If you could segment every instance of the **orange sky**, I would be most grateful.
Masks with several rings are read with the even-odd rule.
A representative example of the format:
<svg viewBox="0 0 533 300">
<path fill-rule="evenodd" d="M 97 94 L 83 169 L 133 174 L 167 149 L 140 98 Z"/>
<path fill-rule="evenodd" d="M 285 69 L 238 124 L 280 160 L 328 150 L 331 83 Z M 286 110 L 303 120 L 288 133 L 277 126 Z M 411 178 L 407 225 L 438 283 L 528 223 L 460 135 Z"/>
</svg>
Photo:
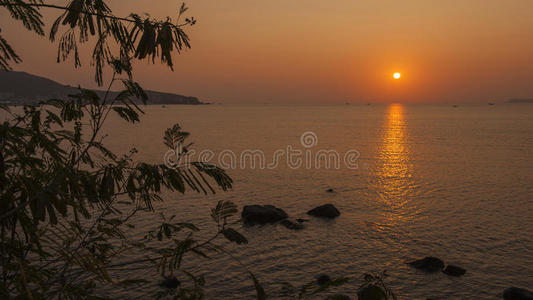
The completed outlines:
<svg viewBox="0 0 533 300">
<path fill-rule="evenodd" d="M 418 102 L 499 102 L 515 97 L 533 97 L 533 0 L 380 0 L 351 0 L 321 1 L 275 0 L 261 1 L 239 0 L 227 1 L 195 0 L 189 2 L 190 12 L 199 22 L 189 30 L 193 48 L 175 59 L 176 70 L 172 73 L 167 68 L 142 62 L 136 64 L 136 78 L 145 88 L 196 96 L 205 101 L 232 103 L 271 103 Z M 24 63 L 14 66 L 14 70 L 20 70 L 44 76 L 66 84 L 94 87 L 89 55 L 82 56 L 83 72 L 74 69 L 72 64 L 55 64 L 56 46 L 52 47 L 46 38 L 39 38 L 23 29 L 21 25 L 10 20 L 4 9 L 0 9 L 0 27 L 4 36 L 24 59 Z M 118 15 L 147 12 L 156 18 L 175 13 L 180 3 L 174 0 L 136 0 L 120 1 L 107 1 Z M 396 71 L 402 72 L 402 79 L 394 81 L 391 75 Z M 57 11 L 47 10 L 46 15 L 57 16 Z"/>
</svg>

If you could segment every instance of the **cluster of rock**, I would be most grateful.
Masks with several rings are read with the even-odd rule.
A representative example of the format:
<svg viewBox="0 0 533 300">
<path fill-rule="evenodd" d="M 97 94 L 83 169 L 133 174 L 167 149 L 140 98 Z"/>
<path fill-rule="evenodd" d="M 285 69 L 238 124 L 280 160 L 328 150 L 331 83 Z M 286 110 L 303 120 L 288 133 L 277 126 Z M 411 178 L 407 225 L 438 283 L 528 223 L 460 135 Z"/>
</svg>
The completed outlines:
<svg viewBox="0 0 533 300">
<path fill-rule="evenodd" d="M 300 230 L 306 227 L 302 224 L 310 220 L 298 218 L 294 221 L 290 220 L 288 215 L 283 209 L 270 205 L 248 205 L 243 208 L 241 216 L 245 225 L 252 226 L 257 224 L 261 225 L 266 224 L 279 224 L 291 230 Z M 424 258 L 409 262 L 407 264 L 419 270 L 429 273 L 441 272 L 449 276 L 459 277 L 464 275 L 467 271 L 463 268 L 452 264 L 445 265 L 444 261 L 435 257 L 429 256 Z M 325 219 L 333 219 L 340 216 L 339 210 L 332 204 L 325 204 L 307 211 L 307 215 Z M 510 287 L 503 292 L 503 300 L 533 300 L 533 293 L 525 289 L 514 287 Z M 361 290 L 358 294 L 358 299 L 381 299 L 379 295 L 372 289 L 373 285 L 369 285 L 367 289 Z M 321 275 L 316 278 L 319 285 L 326 285 L 331 279 L 326 275 Z M 344 300 L 351 298 L 342 294 L 336 294 L 326 298 L 332 300 Z M 165 280 L 166 285 L 176 285 L 176 281 L 168 278 Z M 329 193 L 335 193 L 331 188 L 325 191 Z"/>
<path fill-rule="evenodd" d="M 445 267 L 444 263 L 441 259 L 434 257 L 429 256 L 422 259 L 416 260 L 408 263 L 410 266 L 428 273 L 432 273 L 441 271 L 447 275 L 452 276 L 458 277 L 463 275 L 466 273 L 466 269 L 453 265 L 449 265 Z"/>
<path fill-rule="evenodd" d="M 294 221 L 288 219 L 288 214 L 283 209 L 270 205 L 245 205 L 241 214 L 244 224 L 249 226 L 267 224 L 272 224 L 277 223 L 289 229 L 295 230 L 299 230 L 305 227 L 302 223 L 309 221 L 305 219 L 297 219 Z M 311 209 L 306 214 L 316 217 L 328 219 L 332 219 L 340 216 L 339 210 L 332 204 L 327 204 Z"/>
<path fill-rule="evenodd" d="M 241 214 L 243 222 L 247 225 L 254 226 L 252 225 L 260 224 L 275 223 L 288 218 L 287 213 L 281 209 L 271 205 L 246 205 L 243 209 Z"/>
<path fill-rule="evenodd" d="M 533 292 L 527 290 L 522 288 L 512 287 L 511 287 L 504 290 L 503 295 L 503 299 L 506 300 L 533 300 Z"/>
<path fill-rule="evenodd" d="M 452 276 L 458 277 L 463 275 L 466 273 L 466 269 L 453 265 L 449 265 L 445 266 L 444 262 L 438 258 L 429 256 L 421 259 L 406 263 L 413 267 L 428 273 L 432 273 L 441 271 L 447 275 Z M 511 287 L 504 290 L 503 295 L 503 300 L 533 300 L 533 293 L 523 288 Z"/>
</svg>

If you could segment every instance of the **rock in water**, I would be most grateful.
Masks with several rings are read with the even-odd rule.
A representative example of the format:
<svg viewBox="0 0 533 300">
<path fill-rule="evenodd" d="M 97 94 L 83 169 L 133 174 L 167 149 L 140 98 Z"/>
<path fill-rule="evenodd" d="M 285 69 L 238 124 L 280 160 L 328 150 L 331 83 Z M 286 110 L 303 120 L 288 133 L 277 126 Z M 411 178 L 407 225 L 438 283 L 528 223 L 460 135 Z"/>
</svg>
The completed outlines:
<svg viewBox="0 0 533 300">
<path fill-rule="evenodd" d="M 340 216 L 340 212 L 338 210 L 334 205 L 330 204 L 327 204 L 320 206 L 313 209 L 307 212 L 307 214 L 317 217 L 328 218 L 332 219 L 337 217 Z"/>
<path fill-rule="evenodd" d="M 512 287 L 505 289 L 503 293 L 503 299 L 506 300 L 533 300 L 533 294 L 532 292 L 522 288 Z"/>
<path fill-rule="evenodd" d="M 330 296 L 329 296 L 324 300 L 350 300 L 352 299 L 348 296 L 343 294 L 335 294 Z"/>
<path fill-rule="evenodd" d="M 326 190 L 328 193 L 332 193 L 335 191 L 331 188 L 330 188 Z"/>
<path fill-rule="evenodd" d="M 385 292 L 382 288 L 378 286 L 373 284 L 369 284 L 369 285 L 359 290 L 357 294 L 358 296 L 358 300 L 387 300 L 387 296 Z"/>
<path fill-rule="evenodd" d="M 309 222 L 308 221 L 310 220 L 304 219 L 299 218 L 295 220 L 299 223 Z"/>
<path fill-rule="evenodd" d="M 174 276 L 168 276 L 170 277 L 165 277 L 163 281 L 160 284 L 160 286 L 166 288 L 173 289 L 177 288 L 180 284 L 180 281 Z"/>
<path fill-rule="evenodd" d="M 281 226 L 282 225 L 288 229 L 295 230 L 300 230 L 304 228 L 304 225 L 296 223 L 287 219 L 285 219 L 280 222 Z"/>
<path fill-rule="evenodd" d="M 425 258 L 410 262 L 408 264 L 420 270 L 422 270 L 426 272 L 434 272 L 441 271 L 444 267 L 444 262 L 438 258 L 434 257 L 425 257 Z"/>
<path fill-rule="evenodd" d="M 442 272 L 450 276 L 456 276 L 456 277 L 464 275 L 466 272 L 466 270 L 460 267 L 452 265 L 448 265 Z"/>
<path fill-rule="evenodd" d="M 241 215 L 245 224 L 250 225 L 272 223 L 274 223 L 287 218 L 289 216 L 283 210 L 274 206 L 270 205 L 263 205 L 265 206 L 257 205 L 248 205 L 244 207 Z"/>
<path fill-rule="evenodd" d="M 331 282 L 331 278 L 326 274 L 322 274 L 320 275 L 315 279 L 317 279 L 317 283 L 320 285 L 324 285 L 330 282 Z"/>
</svg>

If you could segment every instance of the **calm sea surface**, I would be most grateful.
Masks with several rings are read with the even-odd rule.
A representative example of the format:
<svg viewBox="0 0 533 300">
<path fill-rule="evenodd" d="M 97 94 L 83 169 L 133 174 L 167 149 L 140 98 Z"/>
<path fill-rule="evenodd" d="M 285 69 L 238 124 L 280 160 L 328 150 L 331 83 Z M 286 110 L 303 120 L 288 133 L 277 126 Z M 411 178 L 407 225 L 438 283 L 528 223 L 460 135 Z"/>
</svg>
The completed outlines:
<svg viewBox="0 0 533 300">
<path fill-rule="evenodd" d="M 533 104 L 487 106 L 373 105 L 303 106 L 246 106 L 228 105 L 147 107 L 141 125 L 131 126 L 113 118 L 108 125 L 107 143 L 115 150 L 125 152 L 133 146 L 139 150 L 138 159 L 153 163 L 162 163 L 166 150 L 162 143 L 163 130 L 177 122 L 190 134 L 196 151 L 211 150 L 216 154 L 229 149 L 238 157 L 245 150 L 261 150 L 270 164 L 276 150 L 301 150 L 304 166 L 291 169 L 282 155 L 277 168 L 252 168 L 237 161 L 236 167 L 227 170 L 234 180 L 233 191 L 206 196 L 189 193 L 164 195 L 166 202 L 157 204 L 168 215 L 175 214 L 177 219 L 198 224 L 206 237 L 217 229 L 208 216 L 218 200 L 231 200 L 241 207 L 248 204 L 271 204 L 282 208 L 293 218 L 310 219 L 303 231 L 292 231 L 277 225 L 238 228 L 249 240 L 249 245 L 235 246 L 224 243 L 261 281 L 271 298 L 278 299 L 283 281 L 300 287 L 319 274 L 351 277 L 351 282 L 334 291 L 354 296 L 365 272 L 378 273 L 387 269 L 387 283 L 400 299 L 497 299 L 505 288 L 511 286 L 533 289 Z M 254 297 L 254 286 L 242 266 L 221 254 L 210 260 L 193 260 L 186 264 L 187 270 L 206 275 L 208 299 L 249 299 Z M 428 275 L 410 268 L 404 262 L 430 255 L 436 256 L 448 263 L 464 267 L 468 271 L 464 277 L 452 278 L 440 273 Z M 307 167 L 305 153 L 310 152 L 312 156 L 319 150 L 336 150 L 341 157 L 350 149 L 358 152 L 357 169 L 349 168 L 341 161 L 340 168 Z M 306 217 L 306 210 L 325 203 L 333 203 L 342 214 L 332 222 Z M 157 290 L 157 274 L 153 274 L 154 284 L 120 294 L 125 297 L 143 297 Z M 157 214 L 143 214 L 136 219 L 137 227 L 147 229 L 158 220 Z M 301 142 L 302 133 L 311 131 L 316 135 L 315 144 L 306 149 Z M 326 193 L 330 187 L 335 193 Z"/>
</svg>

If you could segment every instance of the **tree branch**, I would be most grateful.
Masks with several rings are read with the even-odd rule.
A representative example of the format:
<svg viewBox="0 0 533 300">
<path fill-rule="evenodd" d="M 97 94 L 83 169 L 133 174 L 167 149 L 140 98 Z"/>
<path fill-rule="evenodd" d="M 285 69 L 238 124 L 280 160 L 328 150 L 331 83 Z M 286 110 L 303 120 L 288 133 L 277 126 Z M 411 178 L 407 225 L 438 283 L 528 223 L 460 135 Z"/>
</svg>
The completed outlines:
<svg viewBox="0 0 533 300">
<path fill-rule="evenodd" d="M 89 15 L 115 20 L 117 20 L 132 23 L 136 23 L 136 20 L 131 18 L 119 17 L 113 15 L 97 13 L 84 10 L 79 10 L 64 6 L 50 4 L 28 3 L 23 4 L 17 3 L 0 3 L 0 5 L 5 7 L 10 6 L 24 6 L 41 8 L 50 8 L 67 11 L 74 11 Z M 192 22 L 188 21 L 177 25 L 171 24 L 176 28 L 178 28 L 189 24 Z M 158 23 L 153 22 L 156 24 Z"/>
</svg>

